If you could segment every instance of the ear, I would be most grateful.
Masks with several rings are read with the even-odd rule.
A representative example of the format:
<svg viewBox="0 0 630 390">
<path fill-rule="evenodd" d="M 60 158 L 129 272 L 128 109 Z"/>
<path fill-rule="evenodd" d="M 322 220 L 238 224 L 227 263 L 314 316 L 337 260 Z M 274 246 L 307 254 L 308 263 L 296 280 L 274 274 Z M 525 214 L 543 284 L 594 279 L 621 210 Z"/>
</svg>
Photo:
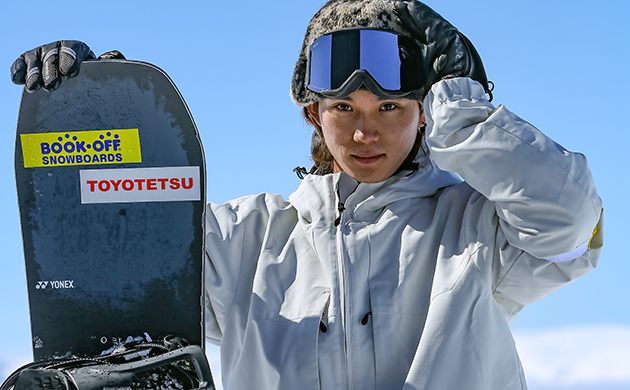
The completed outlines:
<svg viewBox="0 0 630 390">
<path fill-rule="evenodd" d="M 321 127 L 321 121 L 319 115 L 318 109 L 319 105 L 316 103 L 314 103 L 306 107 L 307 110 L 310 117 Z"/>
</svg>

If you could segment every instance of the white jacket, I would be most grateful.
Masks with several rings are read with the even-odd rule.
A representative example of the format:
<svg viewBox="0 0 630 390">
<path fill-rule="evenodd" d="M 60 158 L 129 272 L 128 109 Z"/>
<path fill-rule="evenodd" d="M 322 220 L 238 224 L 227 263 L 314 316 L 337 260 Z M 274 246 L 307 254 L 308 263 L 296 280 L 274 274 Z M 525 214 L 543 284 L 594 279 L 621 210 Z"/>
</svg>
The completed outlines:
<svg viewBox="0 0 630 390">
<path fill-rule="evenodd" d="M 209 204 L 207 212 L 207 340 L 221 345 L 222 375 L 225 389 L 470 389 L 489 390 L 526 389 L 526 385 L 509 326 L 520 310 L 596 267 L 601 247 L 601 231 L 591 240 L 602 210 L 584 155 L 568 152 L 502 106 L 495 109 L 486 99 L 482 87 L 469 79 L 451 79 L 435 84 L 424 102 L 432 157 L 439 168 L 426 167 L 415 173 L 404 172 L 378 184 L 359 184 L 339 212 L 338 185 L 352 181 L 345 173 L 306 177 L 288 202 L 278 195 L 264 194 L 236 199 L 224 205 Z"/>
</svg>

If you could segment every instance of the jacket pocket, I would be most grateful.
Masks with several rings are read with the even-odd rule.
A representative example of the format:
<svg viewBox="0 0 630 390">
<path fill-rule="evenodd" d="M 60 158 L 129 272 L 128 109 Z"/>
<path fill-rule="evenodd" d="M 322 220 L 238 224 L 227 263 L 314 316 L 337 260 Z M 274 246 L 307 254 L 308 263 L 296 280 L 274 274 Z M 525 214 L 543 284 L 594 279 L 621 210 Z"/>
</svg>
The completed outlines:
<svg viewBox="0 0 630 390">
<path fill-rule="evenodd" d="M 289 389 L 312 390 L 320 389 L 318 361 L 318 340 L 322 315 L 329 300 L 329 293 L 322 293 L 312 302 L 302 302 L 309 308 L 304 311 L 285 312 L 283 316 L 276 315 L 249 317 L 239 341 L 236 345 L 225 345 L 221 347 L 241 349 L 232 353 L 235 360 L 229 369 L 229 388 L 244 389 Z M 252 304 L 265 304 L 257 296 Z M 309 312 L 315 315 L 301 315 Z"/>
</svg>

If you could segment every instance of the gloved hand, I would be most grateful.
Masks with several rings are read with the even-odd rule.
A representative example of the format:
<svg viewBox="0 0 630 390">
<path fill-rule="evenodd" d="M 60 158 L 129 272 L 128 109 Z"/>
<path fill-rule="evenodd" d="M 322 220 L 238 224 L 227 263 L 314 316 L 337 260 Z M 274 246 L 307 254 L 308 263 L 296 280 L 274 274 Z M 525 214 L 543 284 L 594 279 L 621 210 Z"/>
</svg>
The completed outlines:
<svg viewBox="0 0 630 390">
<path fill-rule="evenodd" d="M 11 76 L 13 83 L 20 85 L 25 84 L 27 92 L 34 92 L 43 86 L 46 90 L 53 90 L 59 87 L 63 76 L 68 77 L 73 77 L 78 75 L 81 63 L 85 60 L 94 59 L 96 58 L 94 54 L 86 44 L 80 41 L 71 41 L 58 41 L 44 45 L 23 53 L 11 66 Z"/>
<path fill-rule="evenodd" d="M 424 50 L 424 68 L 420 76 L 426 81 L 423 87 L 422 96 L 424 98 L 433 84 L 443 79 L 459 77 L 470 77 L 481 84 L 492 100 L 491 89 L 480 56 L 470 41 L 445 19 L 430 8 L 419 1 L 411 2 L 397 2 L 395 12 L 405 26 L 412 31 L 413 37 Z"/>
</svg>

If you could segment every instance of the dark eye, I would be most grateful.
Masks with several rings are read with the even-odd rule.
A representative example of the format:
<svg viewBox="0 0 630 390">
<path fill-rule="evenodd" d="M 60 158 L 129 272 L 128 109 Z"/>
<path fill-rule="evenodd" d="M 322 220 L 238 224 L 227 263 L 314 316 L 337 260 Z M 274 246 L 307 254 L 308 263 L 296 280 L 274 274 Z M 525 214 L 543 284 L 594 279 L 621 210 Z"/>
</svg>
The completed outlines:
<svg viewBox="0 0 630 390">
<path fill-rule="evenodd" d="M 389 111 L 394 109 L 398 107 L 396 104 L 390 103 L 385 103 L 381 108 L 382 111 Z"/>
<path fill-rule="evenodd" d="M 352 109 L 348 104 L 340 103 L 335 106 L 338 110 L 345 111 L 352 111 Z"/>
</svg>

